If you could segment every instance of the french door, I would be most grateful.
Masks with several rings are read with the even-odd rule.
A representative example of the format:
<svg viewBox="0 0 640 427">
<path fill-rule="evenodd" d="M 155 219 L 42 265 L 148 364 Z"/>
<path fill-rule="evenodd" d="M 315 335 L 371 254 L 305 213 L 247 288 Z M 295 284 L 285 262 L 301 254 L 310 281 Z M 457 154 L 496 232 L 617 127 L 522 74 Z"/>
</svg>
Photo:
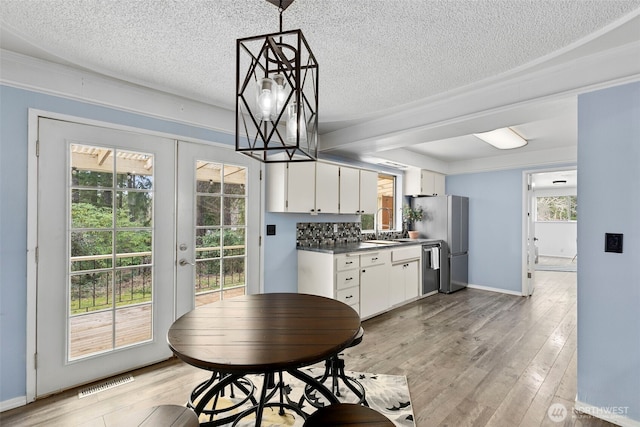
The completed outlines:
<svg viewBox="0 0 640 427">
<path fill-rule="evenodd" d="M 194 307 L 196 294 L 212 299 L 258 291 L 259 167 L 248 158 L 226 149 L 126 131 L 41 118 L 39 122 L 36 341 L 36 396 L 41 396 L 166 359 L 171 353 L 166 343 L 166 332 L 175 318 Z"/>
<path fill-rule="evenodd" d="M 257 249 L 259 244 L 260 208 L 259 164 L 250 158 L 229 150 L 213 150 L 209 146 L 178 141 L 178 152 L 177 263 L 177 282 L 178 289 L 177 316 L 182 315 L 196 306 L 249 293 L 259 293 L 259 253 Z"/>
</svg>

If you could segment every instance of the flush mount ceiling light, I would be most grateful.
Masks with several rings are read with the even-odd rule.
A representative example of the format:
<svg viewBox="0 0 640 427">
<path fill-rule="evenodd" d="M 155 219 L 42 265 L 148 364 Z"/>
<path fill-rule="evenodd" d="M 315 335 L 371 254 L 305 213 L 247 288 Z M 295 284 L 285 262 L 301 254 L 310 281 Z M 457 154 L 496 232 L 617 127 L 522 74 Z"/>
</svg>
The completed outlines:
<svg viewBox="0 0 640 427">
<path fill-rule="evenodd" d="M 317 160 L 318 94 L 318 64 L 301 30 L 282 31 L 282 13 L 294 0 L 266 0 L 279 7 L 280 17 L 280 32 L 276 33 L 238 39 L 236 47 L 236 80 L 237 84 L 236 111 L 236 150 L 266 163 L 279 162 L 312 161 Z"/>
<path fill-rule="evenodd" d="M 510 128 L 502 128 L 487 132 L 474 134 L 473 135 L 499 149 L 510 149 L 522 147 L 529 142 L 523 138 Z"/>
</svg>

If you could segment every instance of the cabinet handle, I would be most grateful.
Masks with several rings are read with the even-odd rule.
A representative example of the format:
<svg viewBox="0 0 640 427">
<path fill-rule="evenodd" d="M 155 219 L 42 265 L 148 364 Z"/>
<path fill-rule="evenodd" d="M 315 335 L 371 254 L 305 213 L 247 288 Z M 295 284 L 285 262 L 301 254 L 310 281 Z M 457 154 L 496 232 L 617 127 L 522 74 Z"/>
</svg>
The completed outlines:
<svg viewBox="0 0 640 427">
<path fill-rule="evenodd" d="M 317 209 L 317 212 L 321 212 L 321 209 Z"/>
<path fill-rule="evenodd" d="M 346 295 L 345 299 L 349 299 L 354 297 L 351 295 L 347 296 Z"/>
<path fill-rule="evenodd" d="M 346 277 L 345 281 L 349 281 L 354 279 L 351 277 L 347 278 Z"/>
<path fill-rule="evenodd" d="M 344 263 L 348 265 L 353 264 L 353 261 L 348 261 Z"/>
<path fill-rule="evenodd" d="M 372 261 L 374 261 L 378 260 L 378 257 L 375 257 L 371 258 Z"/>
<path fill-rule="evenodd" d="M 366 269 L 365 271 L 363 268 L 362 273 L 366 273 Z"/>
<path fill-rule="evenodd" d="M 315 212 L 315 209 L 311 209 L 310 212 Z"/>
</svg>

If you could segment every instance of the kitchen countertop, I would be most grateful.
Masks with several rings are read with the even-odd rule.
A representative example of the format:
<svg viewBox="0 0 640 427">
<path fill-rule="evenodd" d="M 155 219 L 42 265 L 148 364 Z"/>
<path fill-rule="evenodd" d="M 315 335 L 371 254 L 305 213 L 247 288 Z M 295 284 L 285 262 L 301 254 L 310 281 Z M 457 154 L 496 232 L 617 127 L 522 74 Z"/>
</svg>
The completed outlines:
<svg viewBox="0 0 640 427">
<path fill-rule="evenodd" d="M 376 240 L 377 244 L 370 241 L 364 241 L 348 243 L 307 246 L 298 246 L 297 250 L 311 251 L 332 254 L 338 254 L 369 251 L 381 249 L 390 249 L 395 247 L 399 247 L 413 245 L 421 245 L 426 243 L 441 242 L 440 240 L 422 239 L 399 239 L 386 241 Z"/>
</svg>

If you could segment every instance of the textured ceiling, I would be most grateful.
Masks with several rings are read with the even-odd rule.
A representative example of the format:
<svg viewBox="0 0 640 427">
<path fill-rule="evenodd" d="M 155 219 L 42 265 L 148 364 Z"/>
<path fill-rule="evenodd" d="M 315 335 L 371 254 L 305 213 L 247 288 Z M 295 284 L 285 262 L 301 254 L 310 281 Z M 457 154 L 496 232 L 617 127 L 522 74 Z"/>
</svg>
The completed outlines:
<svg viewBox="0 0 640 427">
<path fill-rule="evenodd" d="M 406 104 L 413 103 L 491 78 L 523 69 L 585 40 L 640 6 L 640 0 L 607 1 L 545 0 L 297 0 L 283 13 L 284 29 L 301 28 L 320 64 L 320 123 L 358 119 Z M 264 0 L 1 0 L 0 12 L 4 30 L 67 62 L 108 75 L 224 107 L 233 108 L 235 104 L 235 39 L 278 31 L 278 9 Z"/>
</svg>

